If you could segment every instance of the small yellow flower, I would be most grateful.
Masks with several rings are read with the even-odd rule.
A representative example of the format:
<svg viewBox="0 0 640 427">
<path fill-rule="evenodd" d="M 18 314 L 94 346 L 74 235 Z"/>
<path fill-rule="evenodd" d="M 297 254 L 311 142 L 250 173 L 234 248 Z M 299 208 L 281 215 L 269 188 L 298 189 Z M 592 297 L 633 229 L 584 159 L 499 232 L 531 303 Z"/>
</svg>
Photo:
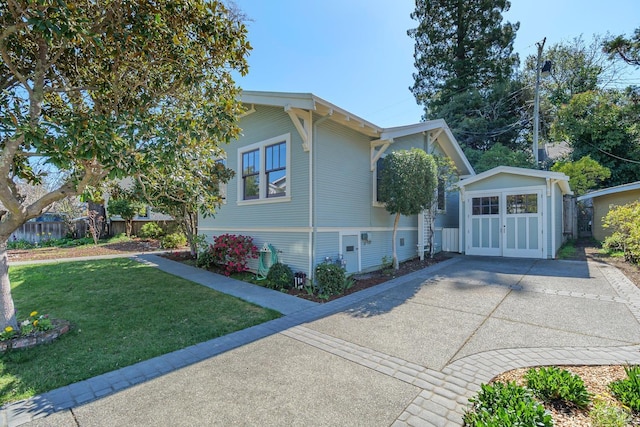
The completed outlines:
<svg viewBox="0 0 640 427">
<path fill-rule="evenodd" d="M 30 317 L 33 317 L 37 315 L 39 313 L 36 311 L 34 311 L 30 313 Z"/>
<path fill-rule="evenodd" d="M 37 327 L 37 326 L 39 322 L 40 321 L 36 320 L 33 322 L 33 326 L 36 327 Z"/>
<path fill-rule="evenodd" d="M 13 330 L 14 329 L 10 326 L 5 327 L 5 332 L 12 332 Z"/>
</svg>

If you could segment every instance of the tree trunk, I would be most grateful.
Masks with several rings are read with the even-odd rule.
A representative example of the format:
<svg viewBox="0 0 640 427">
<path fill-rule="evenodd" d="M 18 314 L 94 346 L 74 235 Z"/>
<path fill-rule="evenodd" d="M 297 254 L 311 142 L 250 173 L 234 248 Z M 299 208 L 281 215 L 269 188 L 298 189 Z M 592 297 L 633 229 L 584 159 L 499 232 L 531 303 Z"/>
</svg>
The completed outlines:
<svg viewBox="0 0 640 427">
<path fill-rule="evenodd" d="M 16 316 L 13 299 L 12 298 L 10 281 L 8 271 L 8 267 L 7 240 L 3 238 L 0 242 L 0 287 L 1 291 L 0 312 L 1 317 L 0 322 L 0 327 L 3 331 L 7 326 L 11 326 L 14 330 L 18 330 L 18 326 Z"/>
<path fill-rule="evenodd" d="M 182 217 L 181 223 L 181 227 L 187 239 L 190 249 L 190 253 L 193 257 L 197 256 L 198 245 L 197 238 L 197 213 L 191 212 L 187 210 Z"/>
<path fill-rule="evenodd" d="M 125 219 L 125 232 L 127 237 L 131 237 L 132 233 L 133 224 L 133 220 L 131 219 L 132 220 L 127 219 L 126 221 Z"/>
<path fill-rule="evenodd" d="M 396 270 L 400 269 L 399 268 L 399 264 L 397 256 L 396 247 L 396 241 L 397 229 L 399 222 L 400 217 L 400 213 L 396 213 L 396 216 L 394 222 L 393 235 L 392 240 L 393 262 L 393 268 Z"/>
</svg>

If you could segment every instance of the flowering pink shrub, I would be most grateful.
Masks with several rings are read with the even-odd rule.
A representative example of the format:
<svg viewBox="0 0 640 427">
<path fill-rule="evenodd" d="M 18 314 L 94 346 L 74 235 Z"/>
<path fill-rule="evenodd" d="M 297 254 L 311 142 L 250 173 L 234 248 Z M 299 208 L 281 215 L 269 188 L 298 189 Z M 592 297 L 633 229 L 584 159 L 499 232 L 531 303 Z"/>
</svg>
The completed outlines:
<svg viewBox="0 0 640 427">
<path fill-rule="evenodd" d="M 253 243 L 253 239 L 249 236 L 226 234 L 215 237 L 214 244 L 209 246 L 210 255 L 213 263 L 222 269 L 224 274 L 228 276 L 236 272 L 243 272 L 248 270 L 247 265 L 248 260 L 252 258 L 257 258 L 259 253 L 257 248 Z"/>
</svg>

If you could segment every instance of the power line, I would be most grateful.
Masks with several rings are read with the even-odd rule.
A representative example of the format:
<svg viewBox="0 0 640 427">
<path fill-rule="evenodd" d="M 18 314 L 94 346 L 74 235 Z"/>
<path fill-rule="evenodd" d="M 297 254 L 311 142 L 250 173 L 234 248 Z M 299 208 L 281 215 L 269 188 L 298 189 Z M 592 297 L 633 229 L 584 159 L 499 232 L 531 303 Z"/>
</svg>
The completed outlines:
<svg viewBox="0 0 640 427">
<path fill-rule="evenodd" d="M 640 161 L 633 160 L 631 159 L 627 159 L 608 152 L 604 150 L 589 142 L 586 144 L 590 145 L 605 154 L 614 158 L 627 162 L 636 164 L 640 164 Z"/>
</svg>

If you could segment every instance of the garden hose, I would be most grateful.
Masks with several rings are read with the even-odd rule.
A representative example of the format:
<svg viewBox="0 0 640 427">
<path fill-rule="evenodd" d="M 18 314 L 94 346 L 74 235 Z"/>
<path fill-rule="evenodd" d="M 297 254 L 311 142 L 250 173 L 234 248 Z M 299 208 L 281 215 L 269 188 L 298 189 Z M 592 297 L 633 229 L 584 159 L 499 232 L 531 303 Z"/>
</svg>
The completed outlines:
<svg viewBox="0 0 640 427">
<path fill-rule="evenodd" d="M 260 249 L 258 272 L 257 270 L 256 279 L 259 280 L 265 280 L 267 276 L 270 267 L 278 262 L 278 258 L 277 251 L 273 245 L 269 244 L 265 244 L 261 250 Z M 268 268 L 265 262 L 266 254 L 270 252 L 271 256 L 269 267 Z"/>
</svg>

